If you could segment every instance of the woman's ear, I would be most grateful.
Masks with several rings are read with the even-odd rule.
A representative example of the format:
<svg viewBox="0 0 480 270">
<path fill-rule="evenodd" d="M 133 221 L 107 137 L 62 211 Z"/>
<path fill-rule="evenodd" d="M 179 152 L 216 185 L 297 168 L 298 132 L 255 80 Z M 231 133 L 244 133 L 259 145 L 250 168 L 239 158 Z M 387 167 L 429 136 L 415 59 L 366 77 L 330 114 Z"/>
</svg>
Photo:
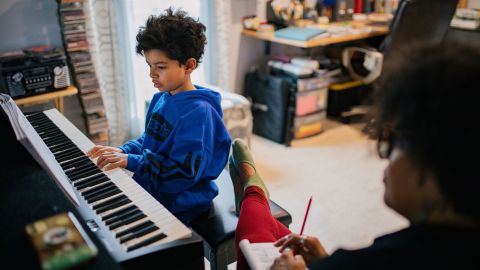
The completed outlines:
<svg viewBox="0 0 480 270">
<path fill-rule="evenodd" d="M 194 58 L 191 58 L 187 59 L 187 60 L 185 64 L 186 69 L 186 73 L 189 74 L 193 72 L 193 70 L 195 70 L 197 66 L 197 60 Z"/>
</svg>

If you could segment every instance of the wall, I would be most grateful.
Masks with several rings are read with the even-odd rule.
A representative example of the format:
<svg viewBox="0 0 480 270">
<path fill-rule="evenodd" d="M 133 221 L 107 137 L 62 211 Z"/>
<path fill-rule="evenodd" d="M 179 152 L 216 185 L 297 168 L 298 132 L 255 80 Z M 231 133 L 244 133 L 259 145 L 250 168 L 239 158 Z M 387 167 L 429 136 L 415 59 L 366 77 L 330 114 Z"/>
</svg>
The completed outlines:
<svg viewBox="0 0 480 270">
<path fill-rule="evenodd" d="M 264 56 L 264 42 L 247 37 L 241 36 L 242 25 L 241 20 L 243 16 L 252 15 L 256 15 L 257 4 L 255 0 L 237 0 L 231 2 L 232 14 L 230 44 L 230 49 L 231 63 L 230 67 L 217 67 L 220 68 L 229 68 L 232 75 L 230 78 L 230 89 L 226 89 L 233 92 L 241 93 L 243 89 L 243 82 L 245 74 L 247 73 L 251 66 L 260 63 Z"/>
<path fill-rule="evenodd" d="M 0 52 L 14 50 L 36 45 L 43 45 L 62 46 L 62 42 L 58 20 L 57 11 L 57 2 L 54 0 L 2 0 L 0 6 L 0 35 L 2 38 L 0 45 Z"/>
</svg>

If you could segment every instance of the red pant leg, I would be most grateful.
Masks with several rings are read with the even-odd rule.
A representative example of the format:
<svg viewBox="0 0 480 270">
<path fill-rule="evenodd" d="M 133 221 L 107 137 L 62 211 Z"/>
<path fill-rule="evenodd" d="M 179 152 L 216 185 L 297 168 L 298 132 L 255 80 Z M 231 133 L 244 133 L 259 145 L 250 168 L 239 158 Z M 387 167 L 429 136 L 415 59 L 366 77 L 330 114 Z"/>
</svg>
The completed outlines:
<svg viewBox="0 0 480 270">
<path fill-rule="evenodd" d="M 246 189 L 244 194 L 244 198 L 242 202 L 239 218 L 236 231 L 237 268 L 238 269 L 248 269 L 248 265 L 239 248 L 238 243 L 243 239 L 248 239 L 251 243 L 266 242 L 273 242 L 282 237 L 291 233 L 291 231 L 272 216 L 268 201 L 261 189 L 255 186 L 251 186 Z"/>
</svg>

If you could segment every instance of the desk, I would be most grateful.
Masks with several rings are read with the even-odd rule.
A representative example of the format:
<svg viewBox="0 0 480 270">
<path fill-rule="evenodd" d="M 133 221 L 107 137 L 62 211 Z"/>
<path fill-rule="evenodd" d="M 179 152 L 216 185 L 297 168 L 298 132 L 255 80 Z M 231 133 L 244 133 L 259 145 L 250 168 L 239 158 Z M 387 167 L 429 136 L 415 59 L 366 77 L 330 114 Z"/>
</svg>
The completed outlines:
<svg viewBox="0 0 480 270">
<path fill-rule="evenodd" d="M 274 37 L 274 32 L 260 32 L 249 30 L 242 30 L 242 35 L 280 44 L 288 45 L 303 48 L 311 48 L 321 46 L 364 39 L 379 36 L 386 35 L 389 31 L 387 26 L 367 26 L 371 28 L 371 31 L 359 33 L 349 34 L 344 34 L 325 37 L 313 39 L 306 41 L 300 41 Z M 327 28 L 334 26 L 341 26 L 346 24 L 344 23 L 341 24 L 337 23 L 335 24 L 323 25 Z M 352 27 L 359 27 L 366 26 L 365 24 L 355 23 L 351 23 Z"/>
<path fill-rule="evenodd" d="M 14 100 L 18 106 L 23 105 L 39 103 L 43 103 L 50 100 L 54 100 L 55 106 L 63 115 L 64 110 L 64 106 L 63 97 L 67 96 L 71 96 L 77 94 L 79 89 L 72 85 L 63 90 L 54 91 L 48 92 L 41 94 L 36 95 L 17 99 Z"/>
</svg>

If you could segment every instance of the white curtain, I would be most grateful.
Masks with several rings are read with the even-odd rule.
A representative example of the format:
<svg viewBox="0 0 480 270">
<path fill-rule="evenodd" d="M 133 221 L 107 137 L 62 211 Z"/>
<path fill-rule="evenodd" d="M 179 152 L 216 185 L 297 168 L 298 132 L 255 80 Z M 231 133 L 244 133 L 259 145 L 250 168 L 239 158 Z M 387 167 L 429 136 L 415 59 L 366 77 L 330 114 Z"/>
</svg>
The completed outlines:
<svg viewBox="0 0 480 270">
<path fill-rule="evenodd" d="M 214 0 L 214 12 L 215 20 L 214 24 L 215 30 L 214 41 L 209 41 L 214 42 L 215 50 L 214 65 L 218 68 L 212 70 L 216 76 L 212 76 L 217 80 L 213 83 L 226 90 L 230 88 L 231 71 L 230 66 L 231 66 L 230 51 L 230 41 L 232 18 L 231 0 Z"/>
<path fill-rule="evenodd" d="M 119 15 L 114 3 L 116 0 L 84 0 L 84 10 L 86 18 L 86 27 L 90 50 L 98 78 L 109 125 L 109 140 L 111 146 L 121 145 L 128 138 L 130 133 L 131 105 L 128 101 L 129 99 L 127 76 L 124 75 L 125 59 L 121 42 L 122 38 L 118 26 Z"/>
</svg>

